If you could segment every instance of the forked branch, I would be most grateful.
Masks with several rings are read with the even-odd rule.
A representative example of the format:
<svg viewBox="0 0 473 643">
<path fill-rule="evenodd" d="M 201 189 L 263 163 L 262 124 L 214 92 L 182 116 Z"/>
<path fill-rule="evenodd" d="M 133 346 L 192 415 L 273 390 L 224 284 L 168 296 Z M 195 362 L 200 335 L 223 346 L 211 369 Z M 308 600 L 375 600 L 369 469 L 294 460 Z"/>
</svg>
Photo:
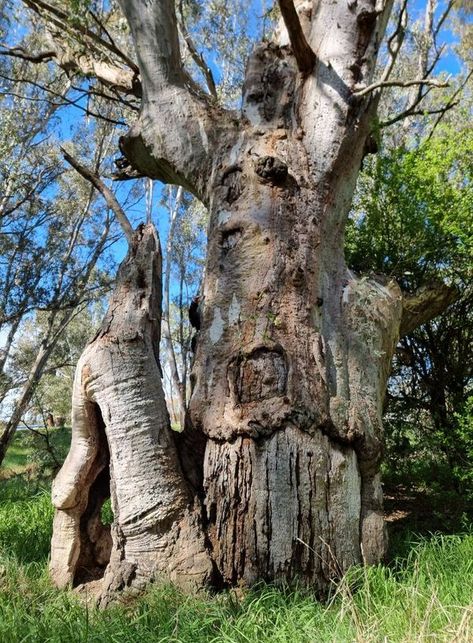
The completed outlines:
<svg viewBox="0 0 473 643">
<path fill-rule="evenodd" d="M 202 54 L 198 52 L 197 48 L 187 28 L 184 16 L 182 1 L 179 4 L 179 18 L 178 20 L 179 30 L 186 44 L 192 59 L 201 71 L 203 74 L 209 91 L 213 98 L 217 99 L 217 91 L 215 81 L 211 69 L 207 64 Z"/>
<path fill-rule="evenodd" d="M 307 41 L 302 28 L 293 0 L 279 0 L 279 6 L 288 34 L 294 56 L 295 56 L 299 71 L 306 74 L 310 73 L 314 67 L 316 60 L 315 54 Z"/>
<path fill-rule="evenodd" d="M 388 80 L 394 66 L 403 43 L 408 20 L 407 5 L 407 0 L 403 0 L 398 17 L 397 23 L 393 33 L 388 39 L 387 43 L 388 55 L 388 61 L 382 75 L 380 81 L 384 82 Z"/>
</svg>

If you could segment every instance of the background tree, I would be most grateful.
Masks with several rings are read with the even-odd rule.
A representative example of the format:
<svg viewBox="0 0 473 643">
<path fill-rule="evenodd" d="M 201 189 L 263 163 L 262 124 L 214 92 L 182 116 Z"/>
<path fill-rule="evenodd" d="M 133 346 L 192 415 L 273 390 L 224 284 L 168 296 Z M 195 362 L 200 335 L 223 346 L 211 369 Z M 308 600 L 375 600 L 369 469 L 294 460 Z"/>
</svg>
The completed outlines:
<svg viewBox="0 0 473 643">
<path fill-rule="evenodd" d="M 390 457 L 400 473 L 399 457 L 406 464 L 408 477 L 415 478 L 415 469 L 435 466 L 439 472 L 448 464 L 448 475 L 440 474 L 443 485 L 453 486 L 464 495 L 469 491 L 462 483 L 468 479 L 467 471 L 471 468 L 467 435 L 458 433 L 458 415 L 467 409 L 472 379 L 471 364 L 464 357 L 468 352 L 473 330 L 471 280 L 473 248 L 471 215 L 473 203 L 471 150 L 473 141 L 468 123 L 461 127 L 461 111 L 451 116 L 457 119 L 456 128 L 448 124 L 438 127 L 432 137 L 409 149 L 385 150 L 369 163 L 361 178 L 354 214 L 348 229 L 347 256 L 349 264 L 356 270 L 382 272 L 392 275 L 408 291 L 413 292 L 423 284 L 444 279 L 456 285 L 460 296 L 445 314 L 411 332 L 401 339 L 389 388 L 389 403 L 386 424 Z"/>
<path fill-rule="evenodd" d="M 4 248 L 3 263 L 1 267 L 1 291 L 3 299 L 2 323 L 5 340 L 2 352 L 2 399 L 5 407 L 11 407 L 0 440 L 0 463 L 28 406 L 48 360 L 62 333 L 84 303 L 103 294 L 107 281 L 99 269 L 99 262 L 114 237 L 110 233 L 114 216 L 109 212 L 101 213 L 91 187 L 70 174 L 66 174 L 50 142 L 41 140 L 39 128 L 30 128 L 25 136 L 23 145 L 16 145 L 12 156 L 16 164 L 8 163 L 5 172 L 5 203 L 1 220 Z M 44 310 L 42 338 L 28 374 L 17 381 L 10 370 L 8 361 L 16 337 L 23 321 L 27 320 L 35 310 Z M 106 124 L 88 131 L 97 144 L 94 152 L 96 165 L 100 166 L 101 160 L 113 134 Z M 17 396 L 12 403 L 12 396 L 16 390 Z"/>
<path fill-rule="evenodd" d="M 198 310 L 199 292 L 202 278 L 205 241 L 206 211 L 191 195 L 183 192 L 182 188 L 169 188 L 166 206 L 169 213 L 169 226 L 166 247 L 163 286 L 163 338 L 166 346 L 165 361 L 169 370 L 169 403 L 172 410 L 176 401 L 177 409 L 175 420 L 183 431 L 185 424 L 185 418 L 190 390 L 190 367 L 197 330 L 191 323 L 189 312 L 192 305 Z"/>
</svg>

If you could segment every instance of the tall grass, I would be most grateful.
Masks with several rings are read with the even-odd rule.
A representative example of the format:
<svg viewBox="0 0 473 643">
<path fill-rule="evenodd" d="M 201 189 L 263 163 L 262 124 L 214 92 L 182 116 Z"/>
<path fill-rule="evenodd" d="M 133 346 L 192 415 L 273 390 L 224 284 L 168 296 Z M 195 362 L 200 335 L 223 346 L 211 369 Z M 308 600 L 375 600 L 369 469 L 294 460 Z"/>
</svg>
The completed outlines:
<svg viewBox="0 0 473 643">
<path fill-rule="evenodd" d="M 52 512 L 47 491 L 2 483 L 0 491 L 0 639 L 2 643 L 75 642 L 132 643 L 136 642 L 243 643 L 253 642 L 296 643 L 323 642 L 442 641 L 469 642 L 473 640 L 473 535 L 435 536 L 411 543 L 409 556 L 395 560 L 389 567 L 382 566 L 352 570 L 334 592 L 329 604 L 320 604 L 306 591 L 296 588 L 278 588 L 262 585 L 246 593 L 229 592 L 215 596 L 203 594 L 187 596 L 170 586 L 154 586 L 138 600 L 128 600 L 103 612 L 86 606 L 72 592 L 61 592 L 51 586 L 47 573 L 47 560 L 51 527 Z"/>
</svg>

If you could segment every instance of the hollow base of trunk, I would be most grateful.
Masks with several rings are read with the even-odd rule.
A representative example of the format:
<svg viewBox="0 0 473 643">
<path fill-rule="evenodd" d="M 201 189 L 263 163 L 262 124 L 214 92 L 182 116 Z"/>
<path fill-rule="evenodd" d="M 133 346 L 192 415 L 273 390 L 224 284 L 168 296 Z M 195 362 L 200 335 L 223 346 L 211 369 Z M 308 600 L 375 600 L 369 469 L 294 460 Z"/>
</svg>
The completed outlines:
<svg viewBox="0 0 473 643">
<path fill-rule="evenodd" d="M 72 442 L 69 454 L 53 485 L 53 503 L 57 509 L 54 521 L 50 570 L 53 580 L 59 586 L 90 587 L 104 606 L 121 590 L 141 591 L 148 582 L 157 579 L 171 581 L 186 589 L 200 587 L 209 581 L 213 568 L 206 546 L 201 520 L 201 511 L 182 473 L 161 385 L 161 373 L 158 358 L 160 312 L 160 264 L 159 245 L 153 226 L 138 228 L 128 255 L 120 268 L 116 289 L 100 331 L 81 356 L 76 371 L 73 394 Z M 104 501 L 110 496 L 114 519 L 110 528 L 102 524 L 101 511 Z"/>
</svg>

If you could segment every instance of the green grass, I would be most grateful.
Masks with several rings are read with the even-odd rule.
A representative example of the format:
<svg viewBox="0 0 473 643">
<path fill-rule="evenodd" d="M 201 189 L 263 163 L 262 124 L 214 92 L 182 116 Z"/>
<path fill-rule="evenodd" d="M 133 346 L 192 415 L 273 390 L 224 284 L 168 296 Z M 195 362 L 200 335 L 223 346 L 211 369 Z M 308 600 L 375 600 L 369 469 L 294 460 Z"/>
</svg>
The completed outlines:
<svg viewBox="0 0 473 643">
<path fill-rule="evenodd" d="M 307 592 L 297 588 L 287 589 L 263 585 L 247 593 L 228 592 L 217 596 L 203 594 L 187 596 L 168 586 L 154 586 L 140 599 L 102 611 L 85 607 L 73 593 L 59 591 L 51 586 L 46 572 L 51 531 L 52 511 L 47 490 L 14 479 L 0 485 L 0 641 L 7 643 L 74 642 L 132 643 L 136 642 L 243 643 L 253 642 L 290 643 L 320 642 L 445 641 L 473 641 L 473 535 L 469 533 L 455 536 L 438 535 L 409 543 L 407 557 L 395 557 L 390 566 L 355 569 L 341 583 L 328 604 L 320 604 Z"/>
<path fill-rule="evenodd" d="M 13 441 L 13 442 L 8 449 L 4 460 L 2 464 L 1 469 L 15 474 L 23 471 L 27 465 L 31 454 L 31 447 L 29 444 L 27 439 L 29 436 L 22 432 L 17 432 Z"/>
</svg>

